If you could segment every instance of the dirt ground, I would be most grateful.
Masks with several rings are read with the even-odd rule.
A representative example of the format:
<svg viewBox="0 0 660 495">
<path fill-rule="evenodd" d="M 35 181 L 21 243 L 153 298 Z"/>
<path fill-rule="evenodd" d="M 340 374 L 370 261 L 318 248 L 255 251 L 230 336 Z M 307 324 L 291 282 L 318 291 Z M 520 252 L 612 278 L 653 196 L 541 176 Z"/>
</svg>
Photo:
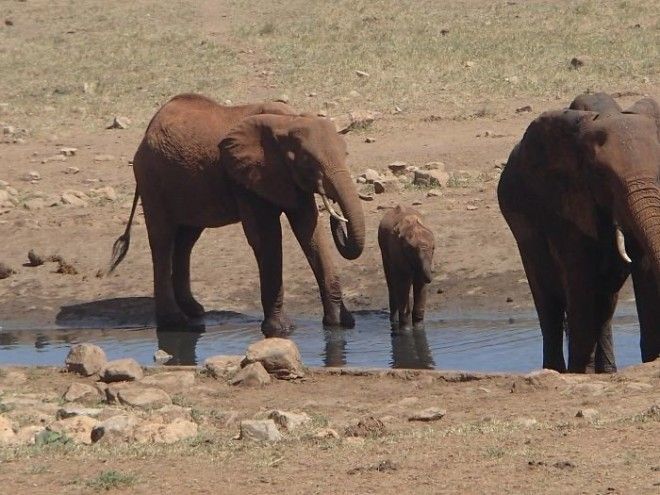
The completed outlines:
<svg viewBox="0 0 660 495">
<path fill-rule="evenodd" d="M 301 382 L 280 381 L 257 389 L 235 387 L 198 373 L 194 385 L 172 398 L 175 404 L 190 407 L 200 428 L 197 438 L 171 445 L 94 445 L 52 444 L 30 447 L 0 448 L 0 485 L 15 494 L 92 493 L 107 488 L 116 493 L 187 493 L 396 494 L 401 493 L 622 494 L 658 494 L 660 483 L 660 411 L 660 362 L 632 367 L 614 376 L 540 374 L 535 376 L 489 375 L 395 370 L 351 375 L 321 370 L 313 371 Z M 3 400 L 8 404 L 20 397 L 44 402 L 26 412 L 12 411 L 5 413 L 20 423 L 47 405 L 55 408 L 70 382 L 93 382 L 51 369 L 4 369 L 0 379 Z M 308 413 L 313 421 L 276 443 L 258 443 L 236 439 L 241 419 L 263 418 L 273 409 Z M 385 427 L 364 430 L 365 437 L 348 438 L 346 428 L 369 416 L 380 420 Z M 446 410 L 444 418 L 429 422 L 409 421 L 410 416 L 429 407 Z M 333 428 L 341 438 L 321 439 L 314 437 L 321 428 Z M 120 473 L 109 479 L 107 472 Z"/>
<path fill-rule="evenodd" d="M 492 493 L 648 494 L 660 492 L 660 364 L 654 363 L 625 370 L 614 376 L 525 378 L 518 376 L 473 376 L 471 380 L 426 373 L 335 375 L 316 370 L 302 383 L 279 382 L 262 389 L 236 389 L 202 375 L 179 402 L 198 410 L 201 430 L 197 440 L 170 446 L 0 448 L 0 484 L 9 494 L 91 493 L 108 487 L 116 493 L 275 493 L 307 494 Z M 144 131 L 144 124 L 158 106 L 129 117 L 134 122 L 126 129 L 106 129 L 102 122 L 112 118 L 113 98 L 102 98 L 102 119 L 78 110 L 78 99 L 86 104 L 90 95 L 66 96 L 67 109 L 42 101 L 43 112 L 0 106 L 0 122 L 19 129 L 0 136 L 0 179 L 16 189 L 17 207 L 0 208 L 0 261 L 17 272 L 0 282 L 0 325 L 56 325 L 64 307 L 82 305 L 81 318 L 92 318 L 96 310 L 122 313 L 122 324 L 150 324 L 151 262 L 141 207 L 135 222 L 129 254 L 112 276 L 97 279 L 96 272 L 107 265 L 113 242 L 124 230 L 135 187 L 130 161 Z M 383 193 L 364 203 L 368 239 L 362 257 L 351 263 L 336 256 L 348 309 L 385 309 L 387 296 L 375 231 L 386 206 L 416 205 L 436 235 L 435 275 L 426 310 L 437 312 L 518 312 L 534 308 L 515 243 L 498 209 L 496 191 L 501 166 L 531 120 L 542 111 L 566 107 L 574 95 L 525 93 L 522 89 L 517 95 L 498 97 L 496 111 L 483 111 L 483 98 L 470 100 L 445 118 L 432 106 L 395 113 L 382 110 L 369 128 L 348 133 L 349 166 L 356 177 L 370 167 L 383 173 L 394 160 L 417 166 L 440 160 L 456 181 L 431 198 L 425 188 L 407 187 L 400 193 Z M 256 263 L 239 225 L 205 231 L 192 254 L 192 290 L 207 310 L 261 314 Z M 312 429 L 270 446 L 236 441 L 237 420 L 256 417 L 274 408 L 309 412 L 317 427 L 328 425 L 343 434 L 343 427 L 371 414 L 385 422 L 386 434 L 359 442 L 314 439 Z M 318 286 L 287 224 L 283 221 L 285 305 L 290 315 L 321 315 Z M 196 13 L 197 35 L 218 40 L 232 33 L 232 25 L 255 13 L 245 2 L 202 2 Z M 20 384 L 0 379 L 0 398 L 32 393 L 56 403 L 72 377 L 49 370 L 29 369 Z M 283 92 L 257 70 L 269 57 L 258 51 L 238 50 L 240 63 L 251 69 L 240 100 L 270 98 Z M 6 29 L 46 31 L 48 2 L 34 2 L 1 7 Z M 624 107 L 645 95 L 660 98 L 657 79 L 633 85 L 611 82 L 605 86 Z M 59 255 L 75 268 L 76 274 L 57 273 L 57 263 L 26 267 L 30 249 L 44 256 Z M 408 422 L 409 413 L 429 407 L 444 407 L 448 414 L 436 423 Z M 108 469 L 132 475 L 126 486 L 107 487 L 91 482 Z M 87 195 L 84 206 L 62 205 L 62 195 L 71 190 Z M 598 409 L 596 419 L 575 418 L 578 409 Z M 24 133 L 19 128 L 36 119 L 49 124 Z M 310 100 L 294 95 L 289 104 L 308 110 Z M 633 294 L 628 283 L 621 294 L 621 303 L 633 304 Z M 109 197 L 92 191 L 110 186 L 116 194 Z M 78 149 L 73 156 L 61 156 L 64 146 Z M 39 172 L 40 180 L 24 180 L 29 171 Z M 353 100 L 340 100 L 341 113 Z M 175 93 L 157 94 L 161 103 Z M 370 102 L 355 103 L 363 110 Z M 529 104 L 531 111 L 515 111 Z M 647 61 L 653 66 L 657 51 Z"/>
</svg>

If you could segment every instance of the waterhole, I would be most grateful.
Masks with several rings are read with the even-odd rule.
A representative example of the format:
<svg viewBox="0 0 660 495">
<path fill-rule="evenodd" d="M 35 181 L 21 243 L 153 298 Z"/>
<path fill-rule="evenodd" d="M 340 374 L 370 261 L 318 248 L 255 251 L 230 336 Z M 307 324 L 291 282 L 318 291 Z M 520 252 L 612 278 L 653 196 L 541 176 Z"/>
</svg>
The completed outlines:
<svg viewBox="0 0 660 495">
<path fill-rule="evenodd" d="M 542 341 L 537 319 L 533 312 L 517 314 L 428 314 L 424 329 L 392 334 L 386 311 L 355 312 L 356 328 L 349 330 L 325 330 L 316 318 L 294 318 L 296 328 L 291 337 L 299 347 L 305 364 L 311 366 L 339 366 L 443 369 L 494 372 L 523 372 L 540 368 L 542 361 Z M 260 319 L 256 316 L 233 313 L 211 313 L 207 315 L 205 327 L 196 330 L 162 331 L 150 326 L 137 324 L 134 318 L 122 319 L 116 315 L 86 316 L 74 311 L 58 318 L 58 325 L 51 328 L 30 328 L 29 324 L 8 320 L 0 320 L 0 363 L 20 365 L 62 365 L 70 347 L 75 343 L 88 342 L 102 346 L 110 360 L 129 356 L 146 365 L 153 364 L 153 354 L 159 347 L 174 357 L 166 364 L 175 365 L 201 364 L 207 357 L 220 354 L 243 354 L 249 344 L 262 338 L 259 328 Z M 619 368 L 640 362 L 639 327 L 634 308 L 620 308 L 614 320 L 615 349 Z"/>
</svg>

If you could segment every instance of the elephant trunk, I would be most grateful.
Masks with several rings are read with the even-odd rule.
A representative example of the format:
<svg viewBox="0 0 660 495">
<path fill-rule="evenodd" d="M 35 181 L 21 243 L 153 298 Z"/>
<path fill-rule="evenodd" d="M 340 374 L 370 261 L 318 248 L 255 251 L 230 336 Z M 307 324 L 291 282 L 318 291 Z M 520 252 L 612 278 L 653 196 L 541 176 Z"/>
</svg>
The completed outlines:
<svg viewBox="0 0 660 495">
<path fill-rule="evenodd" d="M 365 239 L 365 224 L 363 211 L 357 190 L 347 169 L 345 170 L 335 170 L 332 175 L 325 175 L 324 186 L 330 197 L 338 203 L 342 214 L 347 221 L 343 222 L 334 216 L 330 217 L 331 232 L 336 246 L 342 257 L 349 260 L 357 259 L 363 251 Z"/>
<path fill-rule="evenodd" d="M 656 279 L 660 281 L 660 189 L 655 178 L 651 178 L 629 180 L 627 184 L 627 208 L 631 215 L 633 226 L 633 234 L 637 237 L 655 275 Z"/>
<path fill-rule="evenodd" d="M 424 282 L 427 283 L 431 283 L 433 279 L 432 266 L 432 265 L 431 261 L 423 260 L 422 265 L 422 273 L 424 278 Z"/>
</svg>

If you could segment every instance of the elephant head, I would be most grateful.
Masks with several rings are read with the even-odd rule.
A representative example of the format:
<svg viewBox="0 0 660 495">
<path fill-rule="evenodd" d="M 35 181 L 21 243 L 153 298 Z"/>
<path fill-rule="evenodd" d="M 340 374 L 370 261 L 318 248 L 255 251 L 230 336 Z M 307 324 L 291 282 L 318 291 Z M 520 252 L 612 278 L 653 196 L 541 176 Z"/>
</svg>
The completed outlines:
<svg viewBox="0 0 660 495">
<path fill-rule="evenodd" d="M 320 117 L 280 115 L 257 115 L 243 119 L 220 143 L 221 163 L 233 181 L 286 211 L 299 208 L 302 196 L 316 193 L 320 195 L 329 213 L 333 237 L 340 254 L 347 259 L 356 259 L 362 253 L 365 239 L 365 224 L 361 203 L 346 162 L 347 151 L 345 141 L 337 133 L 332 122 Z M 328 198 L 338 203 L 342 213 L 335 212 Z"/>
<path fill-rule="evenodd" d="M 656 278 L 660 281 L 660 189 L 659 185 L 660 151 L 656 121 L 647 115 L 621 113 L 604 116 L 594 112 L 566 110 L 544 113 L 530 125 L 523 140 L 525 144 L 513 152 L 525 155 L 531 168 L 545 169 L 545 181 L 536 187 L 554 186 L 564 193 L 558 204 L 551 206 L 588 235 L 595 235 L 599 220 L 605 217 L 613 219 L 619 251 L 624 260 L 631 261 L 625 250 L 624 235 L 633 237 L 641 250 L 632 257 L 639 256 L 644 263 L 650 263 Z M 587 206 L 594 203 L 598 211 Z"/>
<path fill-rule="evenodd" d="M 403 240 L 403 252 L 409 265 L 415 275 L 420 275 L 425 283 L 431 283 L 433 276 L 433 257 L 435 244 L 433 232 L 425 226 L 417 215 L 405 215 L 395 228 L 395 233 Z"/>
</svg>

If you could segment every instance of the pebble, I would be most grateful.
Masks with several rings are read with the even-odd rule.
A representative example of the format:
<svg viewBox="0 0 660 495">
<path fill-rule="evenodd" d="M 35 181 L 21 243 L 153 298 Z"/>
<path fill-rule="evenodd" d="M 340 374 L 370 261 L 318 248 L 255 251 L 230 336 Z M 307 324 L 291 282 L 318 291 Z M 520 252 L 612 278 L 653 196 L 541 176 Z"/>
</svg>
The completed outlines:
<svg viewBox="0 0 660 495">
<path fill-rule="evenodd" d="M 79 168 L 74 166 L 71 166 L 66 169 L 65 174 L 68 174 L 73 175 L 79 173 L 80 169 Z"/>
<path fill-rule="evenodd" d="M 408 417 L 408 421 L 417 421 L 426 422 L 439 420 L 443 418 L 446 414 L 446 410 L 432 407 L 417 412 Z"/>
<path fill-rule="evenodd" d="M 25 181 L 27 181 L 32 182 L 41 180 L 41 176 L 39 172 L 37 171 L 29 171 L 21 178 Z"/>
<path fill-rule="evenodd" d="M 77 148 L 69 147 L 64 147 L 60 149 L 60 151 L 61 155 L 66 156 L 74 156 L 77 152 L 78 151 Z"/>
<path fill-rule="evenodd" d="M 360 76 L 358 77 L 362 77 L 366 78 L 370 77 L 370 74 L 368 72 L 361 70 L 356 70 L 356 75 Z"/>
<path fill-rule="evenodd" d="M 115 116 L 113 119 L 112 123 L 105 128 L 110 129 L 126 129 L 128 128 L 130 124 L 130 120 L 128 118 L 119 116 Z"/>
</svg>

